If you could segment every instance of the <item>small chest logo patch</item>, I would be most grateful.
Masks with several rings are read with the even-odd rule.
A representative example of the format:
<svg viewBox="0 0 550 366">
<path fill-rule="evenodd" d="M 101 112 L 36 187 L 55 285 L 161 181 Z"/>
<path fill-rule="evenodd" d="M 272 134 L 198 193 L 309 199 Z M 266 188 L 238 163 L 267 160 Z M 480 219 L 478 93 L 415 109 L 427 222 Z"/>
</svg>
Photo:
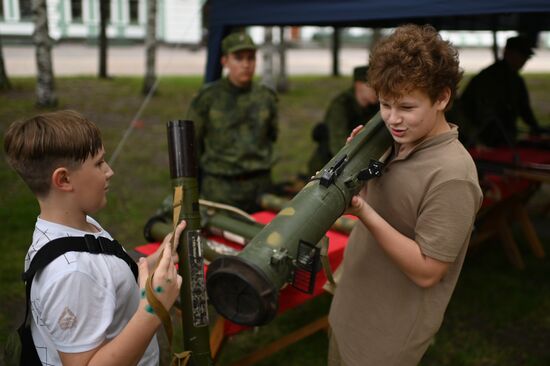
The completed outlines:
<svg viewBox="0 0 550 366">
<path fill-rule="evenodd" d="M 58 321 L 58 324 L 62 330 L 66 330 L 71 328 L 75 326 L 77 319 L 77 318 L 73 312 L 67 307 L 65 307 Z"/>
</svg>

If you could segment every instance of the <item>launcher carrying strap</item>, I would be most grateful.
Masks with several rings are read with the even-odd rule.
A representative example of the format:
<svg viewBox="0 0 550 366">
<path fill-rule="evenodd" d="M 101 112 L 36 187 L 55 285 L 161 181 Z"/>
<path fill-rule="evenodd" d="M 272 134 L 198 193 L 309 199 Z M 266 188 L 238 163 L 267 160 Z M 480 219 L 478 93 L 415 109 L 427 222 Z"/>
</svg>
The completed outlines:
<svg viewBox="0 0 550 366">
<path fill-rule="evenodd" d="M 328 282 L 335 288 L 336 284 L 334 278 L 332 269 L 330 265 L 328 254 L 329 240 L 327 236 L 324 236 L 319 243 L 320 247 L 320 256 L 323 269 Z"/>
<path fill-rule="evenodd" d="M 156 297 L 152 284 L 154 273 L 160 262 L 160 256 L 154 269 L 147 279 L 145 289 L 146 298 L 154 312 L 162 322 L 167 338 L 171 354 L 172 352 L 173 327 L 169 312 Z M 178 224 L 183 202 L 183 188 L 181 185 L 174 188 L 173 205 L 173 228 L 172 232 L 175 233 Z M 186 366 L 189 360 L 191 353 L 189 352 L 182 352 L 180 353 L 174 353 L 172 358 L 171 365 L 176 366 Z M 173 251 L 176 246 L 175 239 L 175 235 L 173 235 L 171 241 L 169 250 Z"/>
</svg>

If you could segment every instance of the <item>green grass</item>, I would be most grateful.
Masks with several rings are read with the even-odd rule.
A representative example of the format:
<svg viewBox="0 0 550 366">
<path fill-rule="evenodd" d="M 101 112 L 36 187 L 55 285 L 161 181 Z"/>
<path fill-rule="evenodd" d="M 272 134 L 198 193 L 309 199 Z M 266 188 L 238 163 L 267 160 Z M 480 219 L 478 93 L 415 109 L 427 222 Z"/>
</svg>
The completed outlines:
<svg viewBox="0 0 550 366">
<path fill-rule="evenodd" d="M 516 271 L 509 265 L 498 243 L 489 243 L 468 256 L 462 275 L 448 309 L 442 328 L 422 362 L 422 366 L 447 365 L 550 365 L 550 266 L 547 260 L 537 260 L 525 249 L 526 271 Z M 160 80 L 158 94 L 149 102 L 140 118 L 144 127 L 132 131 L 113 167 L 115 174 L 112 180 L 108 206 L 95 217 L 128 248 L 145 243 L 142 232 L 144 223 L 157 209 L 170 190 L 166 136 L 166 123 L 170 120 L 184 118 L 190 100 L 201 84 L 200 77 L 167 77 Z M 25 253 L 30 242 L 38 207 L 29 191 L 5 163 L 2 150 L 0 161 L 0 224 L 3 232 L 0 241 L 0 290 L 3 294 L 0 306 L 0 344 L 4 344 L 8 335 L 18 323 L 23 311 L 24 288 L 19 279 Z M 314 146 L 310 136 L 312 127 L 323 118 L 325 108 L 332 97 L 350 84 L 349 78 L 313 77 L 291 77 L 291 91 L 279 97 L 280 115 L 280 136 L 276 149 L 279 159 L 274 172 L 275 181 L 283 181 L 306 171 L 306 165 Z M 56 79 L 56 88 L 61 107 L 78 110 L 96 122 L 102 131 L 108 156 L 116 147 L 144 99 L 141 93 L 141 78 L 117 78 L 110 80 L 99 80 L 89 77 Z M 227 365 L 283 334 L 287 333 L 325 313 L 330 305 L 330 296 L 324 296 L 280 316 L 267 326 L 244 332 L 228 340 L 221 355 L 220 364 Z M 12 120 L 35 114 L 34 78 L 12 78 L 13 90 L 0 93 L 0 136 Z M 261 365 L 321 365 L 325 363 L 328 343 L 325 333 L 318 333 L 261 362 Z M 547 102 L 550 91 L 550 74 L 526 76 L 536 115 L 543 124 L 550 127 L 550 106 Z M 548 252 L 550 238 L 543 237 L 544 244 Z"/>
</svg>

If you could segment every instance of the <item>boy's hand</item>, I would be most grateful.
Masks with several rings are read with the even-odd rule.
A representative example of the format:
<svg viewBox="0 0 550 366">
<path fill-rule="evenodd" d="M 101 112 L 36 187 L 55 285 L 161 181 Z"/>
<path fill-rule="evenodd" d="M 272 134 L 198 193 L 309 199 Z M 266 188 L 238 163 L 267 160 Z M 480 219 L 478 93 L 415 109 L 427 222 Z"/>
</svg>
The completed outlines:
<svg viewBox="0 0 550 366">
<path fill-rule="evenodd" d="M 176 226 L 174 242 L 174 246 L 172 249 L 172 257 L 173 263 L 178 263 L 178 256 L 177 249 L 179 245 L 179 239 L 182 233 L 186 226 L 186 222 L 182 221 Z M 169 247 L 170 247 L 172 243 L 172 237 L 174 233 L 168 233 L 164 239 L 162 244 L 159 248 L 159 250 L 164 250 L 160 248 Z"/>
<path fill-rule="evenodd" d="M 359 211 L 360 213 L 361 209 L 365 203 L 363 199 L 360 196 L 357 195 L 353 196 L 348 207 L 345 211 L 344 214 L 354 215 L 355 216 L 359 216 Z"/>
<path fill-rule="evenodd" d="M 147 261 L 149 265 L 149 269 L 150 271 L 154 269 L 161 256 L 163 252 L 165 247 L 171 247 L 171 240 L 174 233 L 170 232 L 172 233 L 167 234 L 163 240 L 163 241 L 159 247 L 154 253 L 147 257 Z M 186 226 L 186 222 L 182 220 L 177 226 L 175 232 L 175 243 L 174 247 L 172 251 L 172 260 L 175 265 L 179 262 L 178 252 L 177 254 L 177 248 L 179 244 L 179 239 L 182 232 Z"/>
<path fill-rule="evenodd" d="M 353 215 L 359 218 L 365 225 L 367 221 L 369 221 L 373 216 L 377 215 L 374 209 L 359 195 L 356 195 L 351 198 L 350 204 L 344 213 L 344 214 L 348 214 Z"/>
<path fill-rule="evenodd" d="M 182 277 L 178 273 L 172 259 L 171 251 L 169 246 L 164 246 L 159 263 L 154 273 L 152 285 L 156 297 L 166 309 L 170 309 L 177 298 L 182 281 Z M 147 262 L 144 258 L 141 258 L 139 264 L 139 282 L 141 293 L 141 300 L 143 304 L 147 304 L 147 300 L 144 294 L 145 285 L 149 274 L 149 270 Z"/>
<path fill-rule="evenodd" d="M 359 132 L 364 126 L 365 125 L 358 125 L 358 126 L 354 128 L 346 140 L 346 143 L 349 143 Z"/>
<path fill-rule="evenodd" d="M 366 217 L 369 213 L 369 212 L 373 210 L 371 206 L 359 195 L 356 195 L 351 198 L 350 204 L 344 213 L 344 214 L 348 214 L 356 216 L 361 219 Z"/>
</svg>

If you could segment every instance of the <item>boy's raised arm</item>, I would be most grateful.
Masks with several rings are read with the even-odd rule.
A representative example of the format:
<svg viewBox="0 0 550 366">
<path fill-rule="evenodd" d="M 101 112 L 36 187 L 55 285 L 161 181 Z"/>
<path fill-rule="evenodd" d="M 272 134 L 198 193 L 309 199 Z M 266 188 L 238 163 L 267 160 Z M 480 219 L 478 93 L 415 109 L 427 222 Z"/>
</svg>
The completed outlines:
<svg viewBox="0 0 550 366">
<path fill-rule="evenodd" d="M 111 366 L 136 365 L 139 361 L 161 323 L 160 319 L 154 314 L 145 297 L 142 295 L 137 311 L 122 331 L 113 340 L 107 340 L 100 346 L 90 351 L 79 353 L 67 353 L 59 352 L 63 365 L 70 366 Z M 164 246 L 168 250 L 163 250 L 160 262 L 154 274 L 153 281 L 157 299 L 168 309 L 172 306 L 178 296 L 182 281 L 172 261 L 172 254 L 169 246 Z M 149 272 L 148 263 L 143 257 L 139 263 L 139 281 L 140 289 L 144 289 Z M 185 225 L 179 225 L 176 234 L 178 238 Z"/>
</svg>

